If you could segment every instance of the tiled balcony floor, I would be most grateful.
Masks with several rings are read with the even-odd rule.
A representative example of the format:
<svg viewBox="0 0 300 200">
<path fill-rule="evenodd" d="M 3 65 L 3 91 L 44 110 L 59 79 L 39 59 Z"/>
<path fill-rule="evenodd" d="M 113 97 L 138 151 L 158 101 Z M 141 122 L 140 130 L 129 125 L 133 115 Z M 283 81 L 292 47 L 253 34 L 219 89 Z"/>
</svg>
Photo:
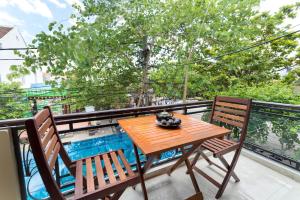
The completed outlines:
<svg viewBox="0 0 300 200">
<path fill-rule="evenodd" d="M 300 200 L 300 183 L 269 168 L 245 156 L 241 155 L 235 171 L 241 180 L 239 183 L 235 183 L 232 179 L 229 183 L 223 195 L 220 199 L 225 200 Z M 195 193 L 189 176 L 185 174 L 186 167 L 184 166 L 177 169 L 170 177 L 165 174 L 146 181 L 146 185 L 149 199 L 156 200 L 181 200 L 187 198 Z M 213 200 L 217 190 L 215 186 L 195 172 L 195 175 L 205 200 Z M 219 180 L 221 180 L 222 171 L 213 166 L 209 166 L 206 161 L 202 159 L 198 161 L 197 166 L 210 175 Z M 143 199 L 140 184 L 135 190 L 128 188 L 122 196 L 121 200 L 136 200 Z M 232 154 L 226 157 L 227 159 L 231 158 Z"/>
</svg>

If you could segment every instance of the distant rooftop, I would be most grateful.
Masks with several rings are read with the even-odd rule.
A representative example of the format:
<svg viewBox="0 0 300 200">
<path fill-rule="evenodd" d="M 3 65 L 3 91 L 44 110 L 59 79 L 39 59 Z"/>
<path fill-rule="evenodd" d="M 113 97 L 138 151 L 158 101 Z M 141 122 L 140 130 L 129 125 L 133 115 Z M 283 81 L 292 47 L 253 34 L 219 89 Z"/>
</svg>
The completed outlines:
<svg viewBox="0 0 300 200">
<path fill-rule="evenodd" d="M 31 85 L 31 89 L 37 89 L 35 88 L 42 89 L 51 89 L 51 86 L 49 85 L 47 85 L 43 83 L 34 83 L 32 84 Z"/>
<path fill-rule="evenodd" d="M 6 35 L 7 33 L 13 29 L 13 27 L 8 27 L 0 26 L 0 39 Z"/>
</svg>

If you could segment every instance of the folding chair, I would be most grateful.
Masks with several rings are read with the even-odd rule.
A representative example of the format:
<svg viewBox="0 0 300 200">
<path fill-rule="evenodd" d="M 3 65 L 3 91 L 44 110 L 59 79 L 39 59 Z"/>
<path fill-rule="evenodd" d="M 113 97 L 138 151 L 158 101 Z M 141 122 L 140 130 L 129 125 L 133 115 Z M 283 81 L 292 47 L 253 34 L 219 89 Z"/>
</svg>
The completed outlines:
<svg viewBox="0 0 300 200">
<path fill-rule="evenodd" d="M 222 138 L 216 138 L 205 141 L 198 150 L 191 164 L 194 170 L 200 174 L 208 180 L 213 184 L 219 188 L 215 198 L 220 198 L 222 195 L 229 181 L 230 177 L 233 177 L 236 182 L 239 182 L 240 180 L 235 173 L 234 169 L 236 165 L 244 142 L 247 132 L 247 128 L 250 114 L 251 106 L 251 99 L 246 99 L 226 97 L 216 96 L 212 108 L 212 113 L 210 119 L 210 123 L 218 123 L 227 125 L 237 129 L 240 131 L 240 136 L 237 142 L 228 139 Z M 223 181 L 221 184 L 209 176 L 197 167 L 195 165 L 201 155 L 210 165 L 214 165 L 226 173 Z M 203 152 L 203 150 L 207 150 L 213 153 L 214 157 L 219 159 L 225 168 L 217 164 L 209 159 Z M 225 160 L 224 155 L 235 150 L 234 156 L 230 164 Z"/>
<path fill-rule="evenodd" d="M 38 169 L 42 179 L 51 199 L 58 200 L 64 200 L 66 198 L 60 190 L 58 166 L 58 156 L 59 154 L 65 165 L 73 176 L 75 177 L 75 195 L 70 199 L 83 199 L 87 200 L 96 199 L 118 199 L 120 197 L 127 187 L 135 185 L 139 182 L 140 177 L 131 170 L 130 166 L 121 150 L 113 151 L 97 155 L 74 161 L 71 160 L 64 148 L 59 136 L 51 111 L 49 107 L 46 107 L 32 118 L 25 122 L 29 140 L 36 163 Z M 93 170 L 93 166 L 95 166 L 96 170 Z"/>
</svg>

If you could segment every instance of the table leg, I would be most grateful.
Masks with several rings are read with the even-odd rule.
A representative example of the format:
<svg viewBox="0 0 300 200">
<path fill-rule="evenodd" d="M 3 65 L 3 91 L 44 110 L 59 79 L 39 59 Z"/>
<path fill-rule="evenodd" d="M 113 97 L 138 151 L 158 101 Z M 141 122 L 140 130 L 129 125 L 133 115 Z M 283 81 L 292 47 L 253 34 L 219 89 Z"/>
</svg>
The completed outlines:
<svg viewBox="0 0 300 200">
<path fill-rule="evenodd" d="M 141 163 L 139 157 L 138 150 L 135 144 L 134 145 L 134 150 L 136 158 L 136 162 L 138 170 L 140 177 L 140 178 L 142 189 L 144 196 L 144 200 L 148 200 L 147 191 L 145 186 L 144 175 L 143 168 L 142 170 Z"/>
<path fill-rule="evenodd" d="M 188 174 L 189 174 L 191 179 L 196 192 L 197 193 L 201 193 L 200 189 L 197 183 L 197 181 L 193 172 L 193 170 L 189 160 L 188 157 L 185 159 L 185 163 L 187 167 Z M 183 154 L 189 153 L 185 151 L 183 147 L 182 150 Z"/>
<path fill-rule="evenodd" d="M 158 156 L 149 156 L 147 159 L 147 160 L 143 168 L 142 169 L 144 175 L 148 169 L 152 166 L 153 162 L 157 157 Z M 132 186 L 133 188 L 134 190 L 136 187 L 136 185 Z"/>
<path fill-rule="evenodd" d="M 183 162 L 187 159 L 188 159 L 188 157 L 202 144 L 196 144 L 198 145 L 193 145 L 193 147 L 187 152 L 182 154 L 182 155 L 176 163 L 169 169 L 168 173 L 169 177 L 171 173 Z M 183 147 L 182 150 L 183 152 Z"/>
</svg>

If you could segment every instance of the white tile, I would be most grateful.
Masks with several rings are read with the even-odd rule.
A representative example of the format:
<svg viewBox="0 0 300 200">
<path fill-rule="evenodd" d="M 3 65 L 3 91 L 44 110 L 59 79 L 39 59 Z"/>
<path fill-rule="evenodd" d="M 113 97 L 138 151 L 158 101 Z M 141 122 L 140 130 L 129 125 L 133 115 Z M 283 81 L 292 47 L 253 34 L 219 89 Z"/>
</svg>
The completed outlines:
<svg viewBox="0 0 300 200">
<path fill-rule="evenodd" d="M 232 180 L 229 182 L 227 187 L 220 200 L 300 200 L 300 184 L 292 179 L 262 165 L 244 156 L 241 155 L 235 170 L 241 181 L 236 183 Z M 190 179 L 188 175 L 185 175 L 186 167 L 179 167 L 171 176 L 163 175 L 146 181 L 146 184 L 149 200 L 182 200 L 194 194 L 195 192 Z M 213 200 L 217 192 L 217 188 L 198 174 L 195 171 L 196 178 L 203 194 L 205 200 Z M 215 178 L 221 181 L 223 172 L 213 166 L 209 166 L 204 160 L 200 160 L 196 165 Z M 136 200 L 143 199 L 142 191 L 140 185 L 135 190 L 128 188 L 122 196 L 121 200 Z M 231 155 L 225 157 L 228 161 L 232 157 L 232 153 Z"/>
</svg>

